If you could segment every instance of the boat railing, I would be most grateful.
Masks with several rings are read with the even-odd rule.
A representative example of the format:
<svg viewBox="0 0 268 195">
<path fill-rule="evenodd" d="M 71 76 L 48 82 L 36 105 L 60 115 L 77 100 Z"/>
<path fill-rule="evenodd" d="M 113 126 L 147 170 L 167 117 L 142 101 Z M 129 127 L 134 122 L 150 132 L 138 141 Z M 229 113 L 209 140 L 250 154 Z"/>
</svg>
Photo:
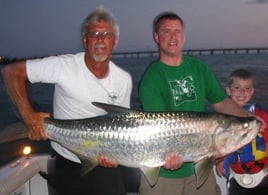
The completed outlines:
<svg viewBox="0 0 268 195">
<path fill-rule="evenodd" d="M 30 191 L 33 189 L 20 189 L 21 185 L 22 186 L 30 180 L 36 175 L 41 172 L 46 173 L 48 173 L 48 167 L 49 163 L 54 160 L 48 155 L 35 155 L 37 156 L 31 155 L 33 156 L 25 157 L 24 156 L 13 162 L 8 164 L 0 168 L 0 194 L 2 195 L 15 194 L 34 194 L 32 193 L 27 193 L 17 192 L 16 190 L 26 191 Z M 47 180 L 43 179 L 44 186 L 44 190 L 38 189 L 40 190 L 36 193 L 41 195 L 40 191 L 46 191 L 44 194 L 48 194 Z"/>
</svg>

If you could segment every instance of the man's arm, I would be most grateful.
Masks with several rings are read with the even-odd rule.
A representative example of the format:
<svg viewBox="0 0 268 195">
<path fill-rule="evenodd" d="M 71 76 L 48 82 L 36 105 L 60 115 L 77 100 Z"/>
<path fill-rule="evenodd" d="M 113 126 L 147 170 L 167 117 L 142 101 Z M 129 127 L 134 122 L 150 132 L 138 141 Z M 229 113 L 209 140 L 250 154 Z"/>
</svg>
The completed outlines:
<svg viewBox="0 0 268 195">
<path fill-rule="evenodd" d="M 226 97 L 224 100 L 218 103 L 212 105 L 215 111 L 218 111 L 216 112 L 227 114 L 242 117 L 246 117 L 253 116 L 255 115 L 246 110 L 241 107 L 230 98 Z"/>
<path fill-rule="evenodd" d="M 13 103 L 14 103 L 20 114 L 29 131 L 28 135 L 30 139 L 36 140 L 45 139 L 47 138 L 45 132 L 43 122 L 45 117 L 49 117 L 51 115 L 48 113 L 36 112 L 32 107 L 28 92 L 27 86 L 28 78 L 26 70 L 26 61 L 21 61 L 6 66 L 1 70 L 6 87 L 8 93 Z"/>
</svg>

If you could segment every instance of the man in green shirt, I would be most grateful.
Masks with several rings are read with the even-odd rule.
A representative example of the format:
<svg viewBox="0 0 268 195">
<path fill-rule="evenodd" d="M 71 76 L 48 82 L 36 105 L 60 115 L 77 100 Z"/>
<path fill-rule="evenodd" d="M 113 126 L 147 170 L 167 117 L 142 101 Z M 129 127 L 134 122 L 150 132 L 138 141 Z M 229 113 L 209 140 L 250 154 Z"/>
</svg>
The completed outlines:
<svg viewBox="0 0 268 195">
<path fill-rule="evenodd" d="M 153 25 L 154 39 L 157 44 L 159 49 L 160 59 L 149 66 L 142 78 L 139 90 L 140 100 L 145 111 L 197 111 L 201 112 L 205 111 L 206 105 L 206 101 L 210 102 L 214 110 L 218 112 L 240 116 L 248 116 L 248 112 L 242 109 L 234 102 L 226 96 L 224 91 L 217 79 L 210 69 L 207 64 L 198 59 L 191 57 L 182 55 L 182 49 L 185 38 L 183 21 L 179 16 L 174 13 L 167 12 L 159 15 L 155 18 Z M 141 180 L 140 195 L 194 195 L 207 195 L 220 194 L 213 171 L 211 173 L 207 181 L 197 190 L 196 185 L 193 163 L 184 163 L 179 154 L 173 153 L 167 156 L 166 163 L 161 169 L 157 185 L 150 187 L 143 176 Z"/>
</svg>

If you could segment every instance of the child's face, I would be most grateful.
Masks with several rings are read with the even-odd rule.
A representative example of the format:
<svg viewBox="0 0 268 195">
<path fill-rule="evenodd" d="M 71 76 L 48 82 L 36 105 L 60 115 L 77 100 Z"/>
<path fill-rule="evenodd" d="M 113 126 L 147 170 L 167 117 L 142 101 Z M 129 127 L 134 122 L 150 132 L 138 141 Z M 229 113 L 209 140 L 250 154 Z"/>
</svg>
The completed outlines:
<svg viewBox="0 0 268 195">
<path fill-rule="evenodd" d="M 243 106 L 248 103 L 251 99 L 254 93 L 254 80 L 252 79 L 243 79 L 236 77 L 235 77 L 231 86 L 226 87 L 226 91 L 229 96 L 238 104 L 241 106 Z"/>
</svg>

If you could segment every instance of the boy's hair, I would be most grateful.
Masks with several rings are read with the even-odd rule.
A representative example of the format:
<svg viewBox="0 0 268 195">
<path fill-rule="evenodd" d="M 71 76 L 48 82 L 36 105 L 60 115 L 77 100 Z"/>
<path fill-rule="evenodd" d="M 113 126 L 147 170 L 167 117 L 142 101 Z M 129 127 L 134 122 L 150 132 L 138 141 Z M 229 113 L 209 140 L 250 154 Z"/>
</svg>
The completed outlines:
<svg viewBox="0 0 268 195">
<path fill-rule="evenodd" d="M 116 37 L 119 37 L 119 26 L 115 19 L 115 18 L 111 12 L 110 12 L 102 6 L 100 6 L 93 10 L 93 12 L 91 14 L 86 17 L 82 24 L 82 35 L 83 37 L 86 33 L 87 35 L 88 25 L 89 25 L 95 22 L 98 22 L 103 21 L 111 23 L 112 27 L 113 25 L 113 30 Z"/>
<path fill-rule="evenodd" d="M 183 28 L 184 28 L 184 23 L 181 17 L 180 17 L 176 14 L 172 12 L 164 12 L 156 16 L 153 22 L 153 33 L 157 32 L 159 27 L 160 22 L 165 19 L 174 20 L 179 20 Z"/>
<path fill-rule="evenodd" d="M 231 85 L 233 82 L 234 78 L 247 79 L 253 79 L 254 83 L 255 81 L 254 75 L 249 71 L 250 70 L 244 69 L 240 68 L 242 69 L 237 69 L 232 72 L 229 77 L 227 85 L 230 86 L 231 86 Z"/>
</svg>

